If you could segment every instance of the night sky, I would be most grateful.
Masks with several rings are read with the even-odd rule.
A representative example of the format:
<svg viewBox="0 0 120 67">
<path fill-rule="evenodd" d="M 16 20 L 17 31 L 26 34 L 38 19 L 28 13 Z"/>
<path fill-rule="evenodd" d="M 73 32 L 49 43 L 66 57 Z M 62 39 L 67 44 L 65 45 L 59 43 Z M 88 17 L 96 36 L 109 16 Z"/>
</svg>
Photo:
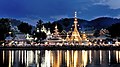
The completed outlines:
<svg viewBox="0 0 120 67">
<path fill-rule="evenodd" d="M 103 16 L 119 18 L 120 16 L 120 0 L 0 0 L 0 18 L 4 17 L 7 18 L 12 18 L 21 20 L 29 23 L 33 25 L 35 25 L 38 19 L 41 19 L 46 22 L 49 21 L 53 21 L 57 20 L 61 18 L 69 18 L 74 17 L 74 12 L 77 11 L 78 13 L 78 18 L 89 20 L 91 20 L 95 18 Z"/>
</svg>

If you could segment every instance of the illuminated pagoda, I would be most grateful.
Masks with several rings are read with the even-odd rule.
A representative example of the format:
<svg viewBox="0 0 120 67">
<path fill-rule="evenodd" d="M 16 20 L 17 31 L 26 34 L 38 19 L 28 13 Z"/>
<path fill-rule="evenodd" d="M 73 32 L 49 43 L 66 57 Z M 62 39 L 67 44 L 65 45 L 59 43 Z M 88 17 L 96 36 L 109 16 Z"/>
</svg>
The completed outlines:
<svg viewBox="0 0 120 67">
<path fill-rule="evenodd" d="M 41 32 L 43 32 L 47 35 L 46 39 L 48 39 L 52 38 L 52 35 L 50 31 L 50 28 L 46 29 L 44 25 L 43 25 L 41 29 Z"/>
<path fill-rule="evenodd" d="M 50 28 L 48 28 L 48 30 L 46 34 L 47 35 L 46 39 L 48 39 L 52 38 L 52 35 L 50 31 Z"/>
<path fill-rule="evenodd" d="M 53 35 L 55 38 L 59 37 L 59 33 L 57 27 L 57 26 L 56 24 L 55 29 Z"/>
<path fill-rule="evenodd" d="M 77 17 L 77 12 L 75 12 L 75 16 L 74 25 L 74 32 L 73 30 L 72 34 L 70 38 L 70 41 L 79 42 L 81 43 L 82 42 L 82 38 L 81 38 L 77 28 L 77 22 L 78 24 Z"/>
<path fill-rule="evenodd" d="M 55 27 L 54 33 L 53 33 L 51 37 L 50 35 L 50 38 L 45 39 L 47 40 L 43 40 L 47 43 L 49 43 L 49 45 L 55 45 L 53 44 L 59 45 L 60 42 L 61 44 L 63 40 L 60 36 L 57 28 L 57 24 Z"/>
<path fill-rule="evenodd" d="M 84 31 L 82 34 L 82 41 L 87 41 L 87 37 Z"/>
<path fill-rule="evenodd" d="M 70 39 L 68 34 L 67 32 L 67 36 L 65 40 L 68 42 L 69 40 L 70 42 Z"/>
</svg>

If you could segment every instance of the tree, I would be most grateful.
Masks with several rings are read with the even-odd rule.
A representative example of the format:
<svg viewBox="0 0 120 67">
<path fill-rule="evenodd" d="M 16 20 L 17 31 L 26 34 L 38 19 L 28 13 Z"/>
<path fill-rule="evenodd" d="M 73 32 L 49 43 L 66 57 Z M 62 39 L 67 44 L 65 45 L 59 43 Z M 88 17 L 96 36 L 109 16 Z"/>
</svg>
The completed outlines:
<svg viewBox="0 0 120 67">
<path fill-rule="evenodd" d="M 0 35 L 0 40 L 4 40 L 6 36 L 10 30 L 10 20 L 6 18 L 2 18 L 1 20 L 0 18 L 0 32 L 1 30 Z"/>
<path fill-rule="evenodd" d="M 58 31 L 58 32 L 62 32 L 63 30 L 63 29 L 62 25 L 56 22 L 55 22 L 51 24 L 51 28 L 50 29 L 53 34 L 54 32 L 56 24 L 57 25 Z"/>
<path fill-rule="evenodd" d="M 37 29 L 38 27 L 40 31 L 41 30 L 43 23 L 43 21 L 41 20 L 39 20 L 36 25 Z"/>
<path fill-rule="evenodd" d="M 46 33 L 41 31 L 41 29 L 43 25 L 43 21 L 41 20 L 39 20 L 36 25 L 36 31 L 35 29 L 33 33 L 34 35 L 34 39 L 36 36 L 38 40 L 41 40 L 46 39 L 47 35 L 46 37 Z M 38 30 L 40 31 L 37 31 Z"/>
<path fill-rule="evenodd" d="M 98 37 L 100 36 L 99 32 L 100 34 L 100 30 L 95 30 L 95 34 L 94 32 L 93 36 Z"/>
<path fill-rule="evenodd" d="M 51 22 L 47 22 L 47 23 L 42 24 L 46 27 L 45 28 L 49 29 L 47 28 L 51 28 L 51 24 L 53 24 Z"/>
<path fill-rule="evenodd" d="M 20 32 L 27 34 L 27 33 L 31 34 L 31 32 L 32 26 L 27 23 L 23 23 L 23 22 L 19 25 L 18 26 L 18 30 L 19 28 Z"/>
<path fill-rule="evenodd" d="M 120 28 L 120 23 L 115 23 L 117 24 L 114 24 L 108 28 L 109 32 L 109 33 L 111 36 L 112 37 L 120 37 L 120 30 L 119 32 Z"/>
<path fill-rule="evenodd" d="M 36 38 L 37 38 L 38 42 L 40 39 L 40 41 L 46 39 L 47 36 L 45 32 L 40 32 L 42 31 L 36 32 L 38 31 L 33 31 L 33 35 L 34 33 L 33 37 Z"/>
</svg>

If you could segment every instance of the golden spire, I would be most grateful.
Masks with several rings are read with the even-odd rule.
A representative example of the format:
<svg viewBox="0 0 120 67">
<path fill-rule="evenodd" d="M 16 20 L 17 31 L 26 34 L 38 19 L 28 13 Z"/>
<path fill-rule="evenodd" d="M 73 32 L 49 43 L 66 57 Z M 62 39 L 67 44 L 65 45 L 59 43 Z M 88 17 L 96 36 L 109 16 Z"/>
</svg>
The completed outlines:
<svg viewBox="0 0 120 67">
<path fill-rule="evenodd" d="M 54 36 L 57 36 L 55 37 L 59 36 L 59 32 L 58 31 L 57 26 L 56 24 L 54 32 Z"/>
<path fill-rule="evenodd" d="M 75 18 L 77 18 L 77 12 L 75 12 Z"/>
<path fill-rule="evenodd" d="M 75 16 L 74 25 L 74 32 L 73 30 L 72 35 L 70 39 L 72 40 L 70 41 L 74 41 L 81 42 L 82 40 L 79 33 L 77 29 L 77 22 L 78 24 L 77 17 L 77 12 L 75 12 Z"/>
<path fill-rule="evenodd" d="M 83 41 L 87 41 L 87 37 L 84 31 L 82 34 L 82 39 Z"/>
<path fill-rule="evenodd" d="M 67 34 L 66 41 L 67 41 L 71 40 L 69 38 L 68 32 Z"/>
<path fill-rule="evenodd" d="M 57 25 L 56 24 L 55 29 L 57 29 Z"/>
<path fill-rule="evenodd" d="M 74 23 L 78 23 L 77 20 L 77 12 L 75 12 L 75 18 Z"/>
</svg>

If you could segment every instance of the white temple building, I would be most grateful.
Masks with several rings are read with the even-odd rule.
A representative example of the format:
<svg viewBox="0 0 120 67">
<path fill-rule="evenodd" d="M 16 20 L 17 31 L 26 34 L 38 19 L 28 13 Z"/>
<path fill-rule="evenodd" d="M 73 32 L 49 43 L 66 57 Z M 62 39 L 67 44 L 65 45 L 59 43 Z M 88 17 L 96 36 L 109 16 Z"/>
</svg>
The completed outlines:
<svg viewBox="0 0 120 67">
<path fill-rule="evenodd" d="M 44 24 L 42 28 L 41 27 L 41 32 L 43 32 L 47 33 L 47 30 L 44 26 Z"/>
<path fill-rule="evenodd" d="M 48 36 L 46 38 L 47 40 L 52 38 L 52 35 L 50 31 L 50 28 L 48 28 L 48 30 L 46 34 Z"/>
<path fill-rule="evenodd" d="M 23 43 L 26 43 L 27 41 L 30 41 L 34 39 L 31 36 L 27 34 L 23 34 L 23 33 L 21 33 L 18 29 L 17 26 L 11 26 L 11 31 L 9 32 L 9 36 L 5 38 L 5 40 L 6 42 L 5 43 L 8 43 L 9 46 L 10 46 L 14 44 L 15 45 L 16 44 L 18 46 L 21 43 L 21 45 L 23 45 Z M 10 35 L 13 34 L 13 36 Z M 11 32 L 11 31 L 13 31 Z"/>
</svg>

